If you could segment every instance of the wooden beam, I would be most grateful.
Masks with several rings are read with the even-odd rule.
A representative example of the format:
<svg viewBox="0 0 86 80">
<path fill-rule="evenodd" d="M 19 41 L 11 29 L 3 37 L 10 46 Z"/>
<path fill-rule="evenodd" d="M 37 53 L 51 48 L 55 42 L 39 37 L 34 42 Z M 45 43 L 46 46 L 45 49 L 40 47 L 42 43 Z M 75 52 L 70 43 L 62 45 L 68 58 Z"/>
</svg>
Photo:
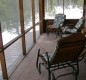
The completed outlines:
<svg viewBox="0 0 86 80">
<path fill-rule="evenodd" d="M 45 11 L 44 13 L 44 8 L 45 4 L 44 6 L 44 0 L 39 0 L 39 10 L 40 22 L 41 20 L 40 25 L 40 34 L 44 33 L 43 32 L 43 27 L 44 19 L 44 15 Z"/>
<path fill-rule="evenodd" d="M 83 9 L 83 16 L 86 17 L 86 0 L 84 0 Z"/>
<path fill-rule="evenodd" d="M 35 43 L 36 42 L 36 38 L 35 25 L 35 1 L 34 0 L 30 0 L 32 1 L 32 15 L 33 27 L 33 42 Z"/>
<path fill-rule="evenodd" d="M 21 31 L 21 34 L 24 34 L 22 37 L 22 45 L 23 51 L 23 55 L 26 55 L 26 48 L 25 35 L 24 24 L 24 18 L 23 5 L 23 0 L 19 0 L 19 6 L 20 18 Z"/>
<path fill-rule="evenodd" d="M 1 63 L 2 73 L 3 79 L 7 79 L 8 80 L 8 77 L 6 65 L 5 55 L 4 50 L 2 37 L 1 25 L 1 21 L 0 23 L 0 50 L 1 48 L 2 52 L 0 52 L 0 59 Z"/>
</svg>

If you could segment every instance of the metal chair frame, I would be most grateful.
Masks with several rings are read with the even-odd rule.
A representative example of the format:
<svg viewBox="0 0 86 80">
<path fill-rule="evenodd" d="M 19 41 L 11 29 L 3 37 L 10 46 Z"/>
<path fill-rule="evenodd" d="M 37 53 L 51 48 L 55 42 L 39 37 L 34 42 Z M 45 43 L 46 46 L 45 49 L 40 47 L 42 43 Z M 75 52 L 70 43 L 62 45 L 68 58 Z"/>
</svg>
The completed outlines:
<svg viewBox="0 0 86 80">
<path fill-rule="evenodd" d="M 40 74 L 41 74 L 41 65 L 44 65 L 45 67 L 48 71 L 48 80 L 55 80 L 60 77 L 63 76 L 71 74 L 74 74 L 75 76 L 75 80 L 77 80 L 77 79 L 79 72 L 79 59 L 78 59 L 80 54 L 84 48 L 85 43 L 84 45 L 84 43 L 85 39 L 83 38 L 84 39 L 80 39 L 80 43 L 79 41 L 77 42 L 69 43 L 68 41 L 68 44 L 66 40 L 66 43 L 64 43 L 65 38 L 62 40 L 58 42 L 62 42 L 60 43 L 62 44 L 58 43 L 60 44 L 57 46 L 55 51 L 58 51 L 58 47 L 63 48 L 61 47 L 65 47 L 65 45 L 67 46 L 74 43 L 74 44 L 78 45 L 81 44 L 81 46 L 82 44 L 81 49 L 78 54 L 76 59 L 75 60 L 63 61 L 58 62 L 55 64 L 56 63 L 53 64 L 52 62 L 54 59 L 57 54 L 58 56 L 58 53 L 54 53 L 54 56 L 52 60 L 50 62 L 49 57 L 49 56 L 48 52 L 45 53 L 47 61 L 46 61 L 42 55 L 40 53 L 41 49 L 38 50 L 37 61 L 36 62 L 36 66 Z M 70 67 L 74 70 L 72 72 L 60 75 L 56 77 L 54 75 L 54 71 L 59 70 L 57 69 L 68 68 L 66 67 Z M 42 62 L 39 61 L 39 58 L 43 59 L 42 60 Z M 79 34 L 81 34 L 80 32 Z"/>
</svg>

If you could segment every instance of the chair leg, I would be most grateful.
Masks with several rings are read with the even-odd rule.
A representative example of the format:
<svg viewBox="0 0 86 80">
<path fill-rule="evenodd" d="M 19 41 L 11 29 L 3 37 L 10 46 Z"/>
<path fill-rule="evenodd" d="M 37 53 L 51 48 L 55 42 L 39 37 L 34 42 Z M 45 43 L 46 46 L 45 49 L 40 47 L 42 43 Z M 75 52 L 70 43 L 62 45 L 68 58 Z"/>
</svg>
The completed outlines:
<svg viewBox="0 0 86 80">
<path fill-rule="evenodd" d="M 79 79 L 78 78 L 78 74 L 76 74 L 75 80 Z"/>
<path fill-rule="evenodd" d="M 38 53 L 37 57 L 36 66 L 38 70 L 38 65 L 39 55 Z"/>
<path fill-rule="evenodd" d="M 49 31 L 50 30 L 46 29 L 47 36 L 49 36 Z"/>
<path fill-rule="evenodd" d="M 58 36 L 58 32 L 56 30 L 56 38 Z"/>
<path fill-rule="evenodd" d="M 38 67 L 39 73 L 40 75 L 41 73 L 41 63 L 39 63 L 39 69 Z"/>
<path fill-rule="evenodd" d="M 52 79 L 50 80 L 56 80 L 54 74 L 52 72 Z"/>
<path fill-rule="evenodd" d="M 41 73 L 41 63 L 38 63 L 39 57 L 40 56 L 38 56 L 36 64 L 36 66 L 39 72 L 40 75 Z"/>
<path fill-rule="evenodd" d="M 50 66 L 48 66 L 48 80 L 51 80 L 51 75 Z"/>
<path fill-rule="evenodd" d="M 75 80 L 77 80 L 79 73 L 79 64 L 77 60 L 77 63 L 75 75 Z"/>
<path fill-rule="evenodd" d="M 76 69 L 77 67 L 76 74 L 75 80 L 77 80 L 79 73 L 79 64 L 77 60 L 77 65 Z"/>
<path fill-rule="evenodd" d="M 76 67 L 73 65 L 69 65 L 72 67 L 73 71 L 73 75 L 75 75 L 75 80 L 77 80 L 77 79 L 79 72 L 79 67 L 78 62 L 77 60 Z"/>
<path fill-rule="evenodd" d="M 74 77 L 75 75 L 75 80 L 77 80 L 78 75 L 77 71 L 74 70 L 73 73 Z"/>
<path fill-rule="evenodd" d="M 41 72 L 41 68 L 40 70 L 41 64 L 40 62 L 39 64 L 39 56 L 40 50 L 39 48 L 38 53 L 36 62 L 36 66 L 39 72 L 40 74 Z"/>
<path fill-rule="evenodd" d="M 48 80 L 51 80 L 51 73 L 48 73 Z"/>
<path fill-rule="evenodd" d="M 61 36 L 59 31 L 56 31 L 56 37 L 59 36 Z"/>
<path fill-rule="evenodd" d="M 79 75 L 79 64 L 77 60 L 77 75 Z"/>
</svg>

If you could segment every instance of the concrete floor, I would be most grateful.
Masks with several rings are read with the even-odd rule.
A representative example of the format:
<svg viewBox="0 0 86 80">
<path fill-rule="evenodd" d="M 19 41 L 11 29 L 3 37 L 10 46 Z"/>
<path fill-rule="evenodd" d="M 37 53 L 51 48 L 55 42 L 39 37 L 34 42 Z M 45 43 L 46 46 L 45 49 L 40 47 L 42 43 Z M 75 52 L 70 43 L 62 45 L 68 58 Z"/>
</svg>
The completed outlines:
<svg viewBox="0 0 86 80">
<path fill-rule="evenodd" d="M 9 80 L 49 80 L 47 78 L 48 74 L 47 76 L 47 71 L 43 66 L 42 68 L 42 72 L 40 76 L 36 68 L 36 61 L 38 49 L 41 48 L 45 53 L 45 51 L 52 52 L 54 51 L 57 41 L 59 38 L 58 37 L 56 38 L 57 37 L 53 34 L 50 34 L 48 38 L 46 34 L 43 34 L 37 42 L 36 44 L 30 52 L 20 64 L 14 72 L 10 77 Z M 84 62 L 85 58 L 80 62 L 79 61 L 80 68 L 80 72 L 78 78 L 78 80 L 86 80 L 86 63 Z M 58 80 L 75 80 L 74 76 L 72 75 L 66 75 L 68 76 L 58 78 Z M 64 69 L 63 71 L 58 71 L 56 75 L 58 75 L 62 72 L 62 73 L 66 71 Z"/>
</svg>

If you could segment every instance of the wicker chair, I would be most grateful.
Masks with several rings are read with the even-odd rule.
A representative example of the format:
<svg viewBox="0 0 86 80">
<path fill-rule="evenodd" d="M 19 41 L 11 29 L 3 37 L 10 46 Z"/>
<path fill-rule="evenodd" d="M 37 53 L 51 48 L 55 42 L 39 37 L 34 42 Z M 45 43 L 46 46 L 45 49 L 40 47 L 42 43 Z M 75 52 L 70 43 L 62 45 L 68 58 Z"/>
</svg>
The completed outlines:
<svg viewBox="0 0 86 80">
<path fill-rule="evenodd" d="M 40 48 L 38 51 L 37 60 L 36 65 L 39 72 L 40 74 L 41 72 L 41 65 L 44 65 L 48 71 L 48 80 L 55 80 L 60 77 L 63 76 L 70 74 L 74 74 L 75 76 L 75 80 L 77 80 L 77 77 L 79 73 L 79 65 L 78 60 L 79 62 L 78 58 L 81 53 L 83 49 L 85 44 L 84 45 L 85 39 L 84 34 L 79 33 L 75 33 L 73 34 L 72 34 L 64 38 L 62 38 L 59 40 L 55 50 L 53 53 L 47 52 L 43 53 L 42 55 L 41 50 Z M 66 68 L 68 67 L 70 67 L 74 70 L 71 72 L 70 70 L 70 73 L 63 74 L 56 77 L 55 75 L 54 77 L 54 72 L 59 69 Z M 41 58 L 42 60 L 39 59 Z"/>
<path fill-rule="evenodd" d="M 53 32 L 53 30 L 56 34 L 57 37 L 57 34 L 60 35 L 61 29 L 59 28 L 63 27 L 64 21 L 66 19 L 66 15 L 64 14 L 58 13 L 60 14 L 56 14 L 55 17 L 53 24 L 52 23 L 50 20 L 47 24 L 47 28 L 46 31 L 48 36 L 49 34 L 49 32 Z"/>
</svg>

